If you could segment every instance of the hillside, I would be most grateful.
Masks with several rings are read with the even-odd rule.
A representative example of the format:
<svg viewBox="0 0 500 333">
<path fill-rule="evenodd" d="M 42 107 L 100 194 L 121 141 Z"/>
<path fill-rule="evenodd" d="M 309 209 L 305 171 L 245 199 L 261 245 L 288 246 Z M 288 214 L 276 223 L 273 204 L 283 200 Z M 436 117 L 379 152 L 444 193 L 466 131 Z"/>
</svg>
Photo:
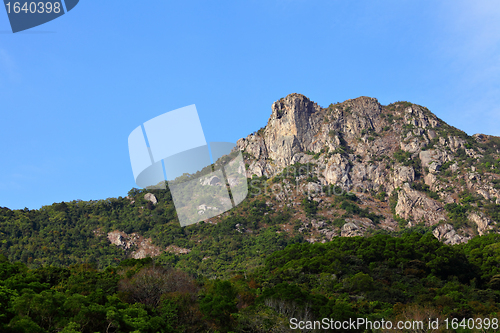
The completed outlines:
<svg viewBox="0 0 500 333">
<path fill-rule="evenodd" d="M 497 225 L 500 221 L 500 138 L 481 134 L 470 136 L 446 124 L 424 107 L 405 102 L 382 106 L 374 98 L 362 97 L 322 108 L 302 95 L 292 94 L 274 103 L 268 125 L 236 143 L 243 153 L 249 188 L 248 197 L 234 209 L 200 223 L 184 227 L 180 226 L 169 190 L 132 189 L 123 197 L 101 200 L 54 203 L 37 210 L 0 208 L 0 332 L 291 332 L 289 318 L 312 321 L 321 319 L 418 320 L 428 325 L 429 318 L 441 321 L 439 332 L 473 332 L 464 325 L 445 329 L 444 320 L 475 318 L 485 324 L 481 332 L 497 332 L 500 294 L 500 237 Z M 392 331 L 359 328 L 356 332 Z M 207 186 L 217 186 L 211 182 L 202 182 Z"/>
<path fill-rule="evenodd" d="M 469 136 L 463 132 L 446 124 L 424 107 L 401 101 L 383 107 L 375 98 L 362 97 L 321 108 L 303 95 L 292 94 L 273 103 L 271 116 L 266 127 L 237 142 L 244 155 L 250 191 L 246 200 L 233 210 L 199 224 L 180 228 L 169 190 L 131 190 L 126 197 L 92 201 L 77 201 L 58 203 L 35 210 L 20 210 L 0 209 L 0 249 L 11 261 L 21 261 L 35 268 L 45 264 L 69 265 L 76 263 L 94 263 L 99 267 L 106 267 L 127 257 L 140 258 L 159 255 L 159 261 L 178 265 L 192 272 L 216 275 L 260 265 L 263 257 L 292 243 L 332 241 L 333 237 L 382 234 L 398 235 L 416 230 L 422 233 L 429 231 L 448 245 L 464 242 L 475 236 L 498 231 L 497 224 L 500 220 L 500 138 L 486 135 Z"/>
</svg>

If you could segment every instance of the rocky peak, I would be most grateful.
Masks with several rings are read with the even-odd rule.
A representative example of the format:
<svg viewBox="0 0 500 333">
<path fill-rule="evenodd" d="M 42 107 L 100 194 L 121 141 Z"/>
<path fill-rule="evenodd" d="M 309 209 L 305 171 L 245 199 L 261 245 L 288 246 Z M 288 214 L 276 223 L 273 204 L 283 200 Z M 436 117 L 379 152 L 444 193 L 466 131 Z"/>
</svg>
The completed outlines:
<svg viewBox="0 0 500 333">
<path fill-rule="evenodd" d="M 301 94 L 293 93 L 277 101 L 272 104 L 272 113 L 268 123 L 270 123 L 274 120 L 281 119 L 285 122 L 289 121 L 294 123 L 299 122 L 307 122 L 310 115 L 321 110 L 321 108 L 315 103 L 305 96 Z"/>
<path fill-rule="evenodd" d="M 305 96 L 298 94 L 292 94 L 273 103 L 272 108 L 272 113 L 264 132 L 264 141 L 270 158 L 276 161 L 281 167 L 291 163 L 291 160 L 294 155 L 305 150 L 313 140 L 315 134 L 319 129 L 318 113 L 322 110 L 317 104 L 312 102 Z"/>
<path fill-rule="evenodd" d="M 481 233 L 495 229 L 496 222 L 486 216 L 481 207 L 487 204 L 500 204 L 500 138 L 482 134 L 472 137 L 442 121 L 425 107 L 407 102 L 397 102 L 382 106 L 377 99 L 365 96 L 322 107 L 303 95 L 294 93 L 273 103 L 271 115 L 265 128 L 237 142 L 238 149 L 244 151 L 248 177 L 257 176 L 271 178 L 281 173 L 289 166 L 313 165 L 315 174 L 309 177 L 298 175 L 292 182 L 302 181 L 314 179 L 315 186 L 336 185 L 346 190 L 370 194 L 375 203 L 385 196 L 395 197 L 391 214 L 397 219 L 404 219 L 406 227 L 421 225 L 432 227 L 449 220 L 445 204 L 452 203 L 463 205 L 461 201 L 469 192 L 468 200 L 487 200 L 475 206 L 465 206 L 469 226 L 456 229 L 457 234 Z M 459 239 L 466 241 L 468 236 Z M 280 198 L 286 197 L 280 192 Z"/>
<path fill-rule="evenodd" d="M 368 97 L 360 97 L 355 99 L 351 99 L 341 103 L 340 108 L 336 108 L 332 115 L 333 120 L 338 119 L 339 123 L 339 129 L 343 131 L 348 136 L 361 134 L 363 129 L 379 131 L 382 129 L 380 119 L 382 108 L 377 99 Z"/>
</svg>

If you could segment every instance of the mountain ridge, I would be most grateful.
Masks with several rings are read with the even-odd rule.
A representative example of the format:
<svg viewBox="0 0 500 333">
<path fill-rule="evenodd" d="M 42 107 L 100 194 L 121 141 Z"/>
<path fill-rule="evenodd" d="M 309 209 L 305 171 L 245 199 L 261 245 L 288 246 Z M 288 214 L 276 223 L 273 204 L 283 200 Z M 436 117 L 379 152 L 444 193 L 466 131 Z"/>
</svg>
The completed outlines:
<svg viewBox="0 0 500 333">
<path fill-rule="evenodd" d="M 231 271 L 252 269 L 261 265 L 265 257 L 292 244 L 330 242 L 337 237 L 384 235 L 401 236 L 410 233 L 430 233 L 446 244 L 465 243 L 474 237 L 499 232 L 500 214 L 500 138 L 481 134 L 470 136 L 445 123 L 426 108 L 405 101 L 382 106 L 375 98 L 363 97 L 321 107 L 303 95 L 291 94 L 273 103 L 268 125 L 237 142 L 237 148 L 243 151 L 249 194 L 243 202 L 231 210 L 202 222 L 185 227 L 180 227 L 170 190 L 131 189 L 126 197 L 87 201 L 76 200 L 44 206 L 38 210 L 12 210 L 0 207 L 0 250 L 11 261 L 20 261 L 32 267 L 51 265 L 65 266 L 80 263 L 93 263 L 102 269 L 126 258 L 142 258 L 153 255 L 159 263 L 181 268 L 191 273 L 212 276 L 230 275 Z"/>
<path fill-rule="evenodd" d="M 393 213 L 395 220 L 405 219 L 409 227 L 422 223 L 430 227 L 441 224 L 435 235 L 446 242 L 455 243 L 466 241 L 472 236 L 484 234 L 488 230 L 497 230 L 496 223 L 481 206 L 466 205 L 465 220 L 474 222 L 470 227 L 455 231 L 453 220 L 450 216 L 451 205 L 462 205 L 460 195 L 471 196 L 487 205 L 500 203 L 499 150 L 500 138 L 483 134 L 476 134 L 471 136 L 445 123 L 425 107 L 407 102 L 398 102 L 383 106 L 374 98 L 363 96 L 322 108 L 304 95 L 293 93 L 273 103 L 271 115 L 265 128 L 237 141 L 238 148 L 243 151 L 246 159 L 248 177 L 275 177 L 290 165 L 313 163 L 317 165 L 317 185 L 337 185 L 348 191 L 374 192 L 397 197 Z"/>
</svg>

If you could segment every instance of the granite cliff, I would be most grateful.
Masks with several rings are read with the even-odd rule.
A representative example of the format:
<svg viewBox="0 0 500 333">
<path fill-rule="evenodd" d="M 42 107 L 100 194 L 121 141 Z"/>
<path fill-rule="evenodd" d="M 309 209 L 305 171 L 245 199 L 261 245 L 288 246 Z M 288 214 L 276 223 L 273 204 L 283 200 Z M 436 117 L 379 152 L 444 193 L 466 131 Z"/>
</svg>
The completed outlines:
<svg viewBox="0 0 500 333">
<path fill-rule="evenodd" d="M 302 184 L 309 199 L 320 203 L 319 208 L 323 213 L 319 219 L 335 218 L 335 212 L 328 216 L 331 198 L 324 190 L 333 186 L 343 191 L 355 193 L 359 197 L 361 206 L 383 217 L 380 223 L 352 221 L 340 227 L 339 234 L 352 235 L 365 234 L 367 230 L 399 230 L 410 227 L 423 226 L 432 228 L 435 236 L 449 243 L 457 243 L 466 241 L 475 235 L 481 235 L 487 232 L 497 232 L 498 213 L 496 204 L 500 204 L 500 138 L 482 134 L 471 136 L 445 123 L 425 107 L 406 102 L 398 102 L 388 105 L 381 105 L 376 98 L 361 97 L 334 104 L 324 108 L 302 95 L 294 93 L 273 103 L 271 115 L 266 126 L 260 130 L 237 141 L 237 147 L 244 152 L 248 177 L 275 185 L 278 178 L 285 185 Z M 287 191 L 283 190 L 269 192 L 269 197 L 285 204 L 293 204 L 298 200 L 296 191 Z M 306 166 L 309 175 L 297 171 Z"/>
</svg>

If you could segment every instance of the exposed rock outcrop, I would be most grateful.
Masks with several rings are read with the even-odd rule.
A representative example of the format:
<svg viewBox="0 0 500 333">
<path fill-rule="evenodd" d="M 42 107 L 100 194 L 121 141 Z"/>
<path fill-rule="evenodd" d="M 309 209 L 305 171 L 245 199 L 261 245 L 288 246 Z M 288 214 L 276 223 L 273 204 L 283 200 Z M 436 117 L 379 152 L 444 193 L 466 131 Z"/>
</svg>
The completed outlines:
<svg viewBox="0 0 500 333">
<path fill-rule="evenodd" d="M 472 212 L 468 214 L 468 218 L 473 222 L 476 223 L 478 232 L 480 236 L 486 233 L 486 231 L 492 229 L 491 225 L 493 224 L 493 221 L 483 213 L 479 212 Z"/>
<path fill-rule="evenodd" d="M 370 228 L 374 226 L 371 220 L 364 218 L 366 219 L 346 219 L 346 223 L 342 226 L 341 231 L 341 236 L 346 237 L 362 236 L 368 227 L 369 228 Z"/>
<path fill-rule="evenodd" d="M 426 195 L 411 188 L 407 182 L 402 187 L 398 194 L 398 201 L 395 210 L 396 214 L 405 219 L 410 220 L 410 219 L 418 223 L 422 221 L 428 226 L 433 225 L 441 221 L 447 219 L 443 207 L 437 202 L 427 197 Z"/>
<path fill-rule="evenodd" d="M 434 173 L 438 172 L 440 167 L 444 163 L 452 160 L 452 158 L 444 151 L 434 149 L 430 149 L 432 150 L 420 151 L 419 156 L 423 167 L 429 169 L 429 172 Z"/>
<path fill-rule="evenodd" d="M 266 127 L 262 130 L 238 141 L 236 146 L 247 153 L 248 177 L 254 175 L 271 177 L 281 172 L 284 168 L 296 163 L 313 163 L 319 166 L 319 179 L 327 184 L 333 184 L 348 188 L 376 189 L 382 185 L 389 192 L 407 182 L 414 182 L 416 173 L 411 166 L 396 165 L 392 173 L 386 160 L 379 160 L 379 156 L 390 156 L 395 151 L 401 148 L 401 139 L 402 124 L 389 121 L 381 106 L 375 98 L 362 97 L 340 103 L 324 109 L 301 94 L 292 94 L 273 103 L 271 116 Z M 440 122 L 433 114 L 416 105 L 394 113 L 406 123 L 418 127 L 405 136 L 408 142 L 414 142 L 413 146 L 402 149 L 414 153 L 417 160 L 420 150 L 433 138 L 437 135 L 433 128 L 439 127 Z M 319 157 L 313 159 L 313 153 Z"/>
<path fill-rule="evenodd" d="M 447 224 L 438 225 L 433 231 L 434 236 L 444 243 L 447 244 L 452 245 L 461 243 L 466 242 L 471 238 L 469 237 L 465 237 L 458 234 L 455 230 L 451 224 Z"/>
<path fill-rule="evenodd" d="M 147 193 L 144 195 L 144 199 L 147 200 L 156 205 L 158 201 L 157 200 L 156 196 L 152 193 Z"/>
<path fill-rule="evenodd" d="M 202 178 L 199 180 L 202 186 L 221 186 L 222 184 L 221 179 L 217 176 L 213 175 L 215 176 L 213 176 Z"/>
<path fill-rule="evenodd" d="M 127 234 L 124 232 L 117 230 L 108 233 L 107 237 L 110 242 L 115 245 L 126 251 L 132 250 L 131 257 L 135 259 L 142 259 L 142 258 L 158 256 L 162 252 L 160 248 L 152 244 L 151 238 L 145 238 L 138 234 L 137 233 Z"/>
</svg>

